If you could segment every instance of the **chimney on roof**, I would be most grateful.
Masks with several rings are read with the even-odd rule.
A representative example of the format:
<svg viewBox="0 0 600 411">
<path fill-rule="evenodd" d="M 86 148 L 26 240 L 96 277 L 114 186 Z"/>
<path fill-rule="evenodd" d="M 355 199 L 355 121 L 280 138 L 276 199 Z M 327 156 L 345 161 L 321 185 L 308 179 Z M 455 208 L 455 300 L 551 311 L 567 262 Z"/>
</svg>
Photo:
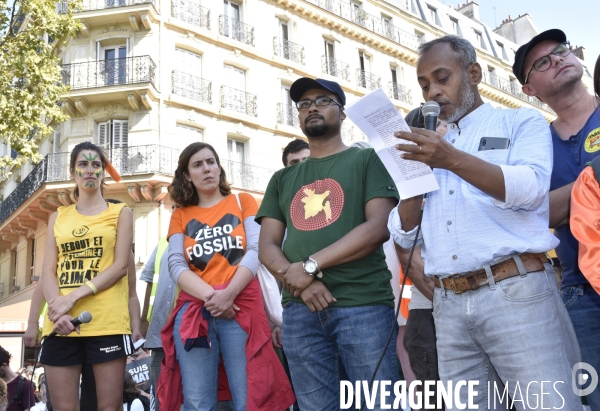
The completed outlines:
<svg viewBox="0 0 600 411">
<path fill-rule="evenodd" d="M 585 61 L 584 55 L 584 51 L 586 49 L 582 46 L 574 46 L 576 47 L 571 46 L 572 53 L 578 58 L 583 61 Z"/>
<path fill-rule="evenodd" d="M 480 20 L 479 11 L 479 4 L 474 1 L 468 0 L 466 1 L 468 2 L 463 5 L 458 4 L 460 6 L 458 11 L 465 16 L 475 20 L 478 21 Z"/>
</svg>

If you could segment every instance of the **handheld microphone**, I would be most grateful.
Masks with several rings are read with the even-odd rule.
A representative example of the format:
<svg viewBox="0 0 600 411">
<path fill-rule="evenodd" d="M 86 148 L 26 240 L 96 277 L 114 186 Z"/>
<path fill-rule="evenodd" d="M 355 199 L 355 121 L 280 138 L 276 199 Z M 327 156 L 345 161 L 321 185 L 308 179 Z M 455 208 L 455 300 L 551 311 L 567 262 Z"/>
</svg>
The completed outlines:
<svg viewBox="0 0 600 411">
<path fill-rule="evenodd" d="M 439 104 L 434 101 L 427 101 L 422 107 L 421 112 L 425 120 L 425 130 L 436 131 L 437 125 L 437 121 L 441 110 Z"/>
<path fill-rule="evenodd" d="M 89 323 L 92 319 L 92 316 L 90 312 L 86 311 L 84 311 L 77 317 L 71 320 L 71 323 L 76 327 L 81 324 L 85 323 Z M 56 331 L 52 331 L 48 336 L 48 337 L 52 337 L 57 335 Z"/>
</svg>

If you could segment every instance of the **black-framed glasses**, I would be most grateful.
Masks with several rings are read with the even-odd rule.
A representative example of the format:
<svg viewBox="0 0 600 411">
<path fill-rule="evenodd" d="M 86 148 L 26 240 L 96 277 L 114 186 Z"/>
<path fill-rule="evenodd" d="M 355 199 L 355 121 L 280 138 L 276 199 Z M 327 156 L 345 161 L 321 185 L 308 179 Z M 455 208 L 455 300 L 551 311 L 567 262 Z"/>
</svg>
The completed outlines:
<svg viewBox="0 0 600 411">
<path fill-rule="evenodd" d="M 571 52 L 570 46 L 570 42 L 566 41 L 568 42 L 558 44 L 550 53 L 537 59 L 533 64 L 526 75 L 524 84 L 527 84 L 530 73 L 534 69 L 539 72 L 543 72 L 548 70 L 552 66 L 551 55 L 555 55 L 559 57 L 564 57 L 568 56 Z"/>
<path fill-rule="evenodd" d="M 315 100 L 313 100 L 307 99 L 296 102 L 296 106 L 298 110 L 305 110 L 309 108 L 313 103 L 317 106 L 327 106 L 331 104 L 332 102 L 342 107 L 342 105 L 335 100 L 331 98 L 327 97 L 320 97 Z"/>
</svg>

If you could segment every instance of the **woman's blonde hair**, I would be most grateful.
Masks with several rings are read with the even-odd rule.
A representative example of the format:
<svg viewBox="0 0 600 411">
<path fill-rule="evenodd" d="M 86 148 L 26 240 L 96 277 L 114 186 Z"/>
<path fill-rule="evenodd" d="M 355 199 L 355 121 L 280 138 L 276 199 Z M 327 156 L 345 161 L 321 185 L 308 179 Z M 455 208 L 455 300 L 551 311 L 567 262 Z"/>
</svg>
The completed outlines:
<svg viewBox="0 0 600 411">
<path fill-rule="evenodd" d="M 0 411 L 4 411 L 7 409 L 8 403 L 8 399 L 7 394 L 8 396 L 7 390 L 7 386 L 6 382 L 2 379 L 0 379 Z"/>
</svg>

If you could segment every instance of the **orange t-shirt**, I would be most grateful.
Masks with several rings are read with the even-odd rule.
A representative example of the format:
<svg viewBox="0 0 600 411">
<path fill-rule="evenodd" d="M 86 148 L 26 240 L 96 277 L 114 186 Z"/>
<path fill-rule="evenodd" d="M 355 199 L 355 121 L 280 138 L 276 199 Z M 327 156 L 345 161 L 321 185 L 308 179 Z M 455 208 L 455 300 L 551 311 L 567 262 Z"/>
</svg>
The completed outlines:
<svg viewBox="0 0 600 411">
<path fill-rule="evenodd" d="M 209 208 L 201 208 L 197 206 L 190 206 L 176 209 L 171 218 L 168 236 L 180 233 L 184 234 L 184 248 L 183 252 L 190 266 L 190 269 L 211 286 L 225 284 L 233 277 L 243 256 L 246 243 L 246 237 L 243 222 L 248 217 L 255 216 L 258 210 L 255 199 L 251 195 L 243 193 L 238 195 L 242 207 L 241 211 L 235 196 L 231 194 L 214 206 Z"/>
</svg>

